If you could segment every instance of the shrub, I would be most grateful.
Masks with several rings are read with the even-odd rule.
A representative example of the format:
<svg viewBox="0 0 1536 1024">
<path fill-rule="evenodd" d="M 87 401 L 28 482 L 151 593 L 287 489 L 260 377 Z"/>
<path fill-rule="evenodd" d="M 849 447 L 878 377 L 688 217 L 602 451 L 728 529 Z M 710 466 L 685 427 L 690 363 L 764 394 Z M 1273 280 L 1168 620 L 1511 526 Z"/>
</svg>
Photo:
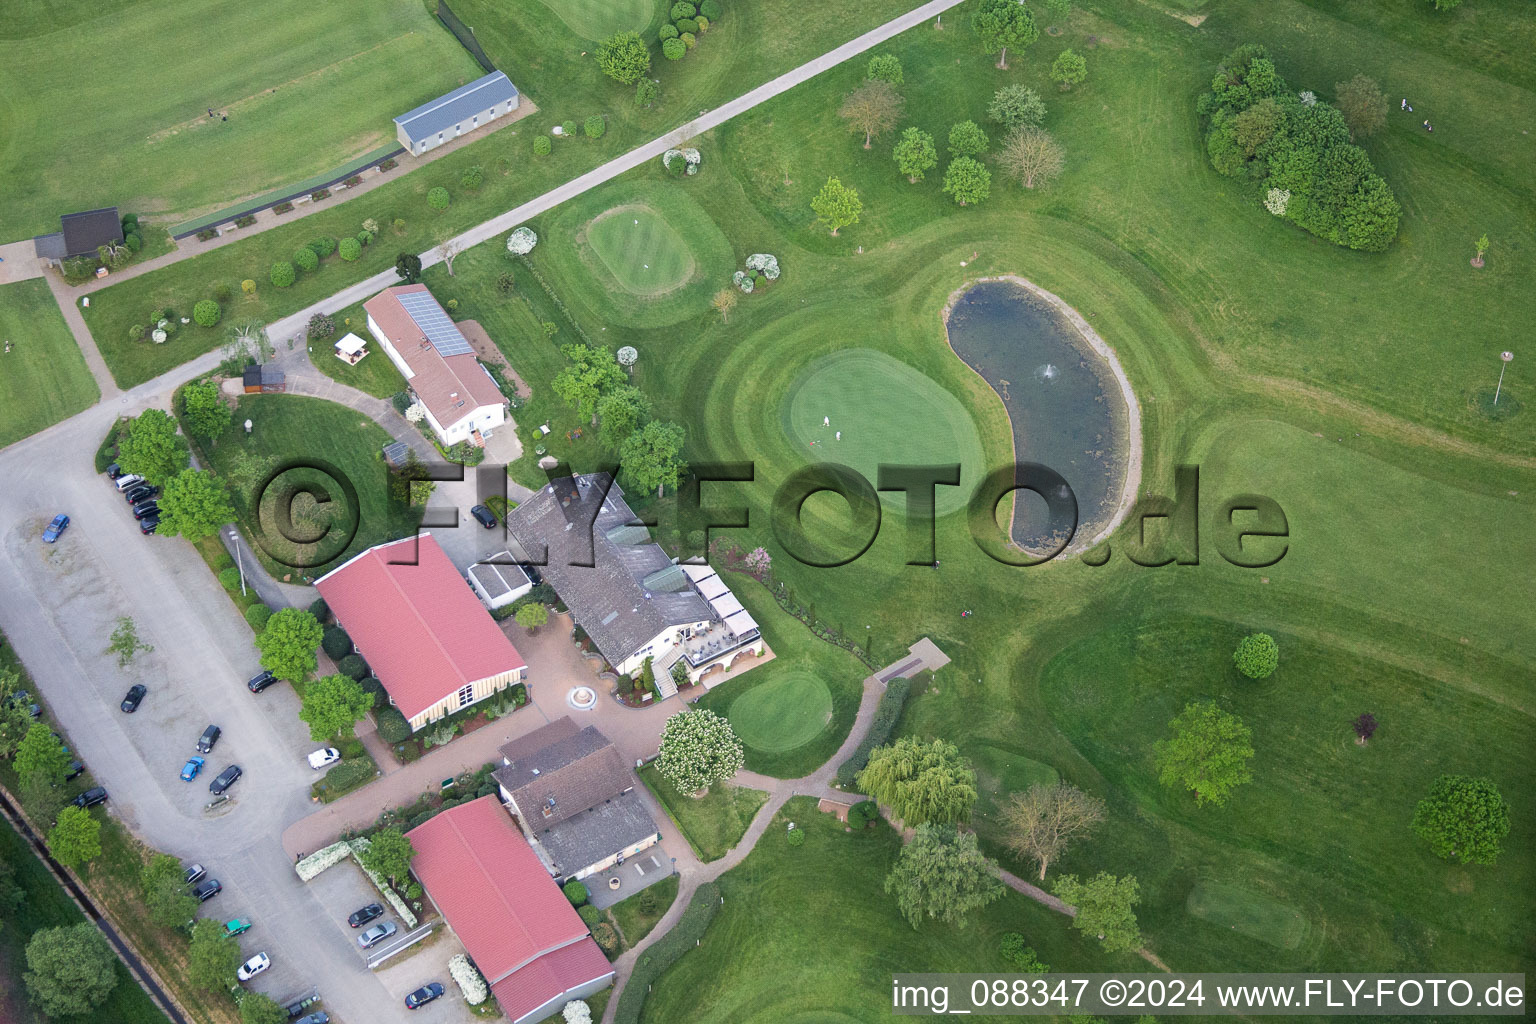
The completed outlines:
<svg viewBox="0 0 1536 1024">
<path fill-rule="evenodd" d="M 219 236 L 218 233 L 214 228 L 206 228 L 196 232 L 196 238 L 200 241 L 210 241 Z"/>
<path fill-rule="evenodd" d="M 219 322 L 222 316 L 220 304 L 212 300 L 201 300 L 195 304 L 193 311 L 193 321 L 202 327 L 213 327 Z"/>
<path fill-rule="evenodd" d="M 525 225 L 517 228 L 509 234 L 506 244 L 507 252 L 515 256 L 525 255 L 532 251 L 538 242 L 537 234 L 530 228 Z"/>
<path fill-rule="evenodd" d="M 858 774 L 867 764 L 870 751 L 886 743 L 899 719 L 911 685 L 909 679 L 892 679 L 881 698 L 864 739 L 849 758 L 837 770 L 837 780 L 845 789 L 853 786 Z"/>
<path fill-rule="evenodd" d="M 699 6 L 698 11 L 712 23 L 718 21 L 722 12 L 717 0 L 704 0 Z"/>
<path fill-rule="evenodd" d="M 678 60 L 685 56 L 687 49 L 686 44 L 679 38 L 672 38 L 664 41 L 662 45 L 663 56 L 670 60 Z"/>
<path fill-rule="evenodd" d="M 293 211 L 293 202 L 286 201 L 277 204 L 272 207 L 273 212 L 280 215 Z"/>
<path fill-rule="evenodd" d="M 293 256 L 293 263 L 300 269 L 306 271 L 314 271 L 318 266 L 319 260 L 314 251 L 306 246 L 296 250 Z"/>
<path fill-rule="evenodd" d="M 355 680 L 361 680 L 369 675 L 369 669 L 363 658 L 356 654 L 348 654 L 341 659 L 337 666 L 338 670 L 343 674 Z"/>
<path fill-rule="evenodd" d="M 279 288 L 285 288 L 290 286 L 295 282 L 296 274 L 293 262 L 281 261 L 273 264 L 270 273 L 270 279 L 273 285 Z"/>
<path fill-rule="evenodd" d="M 373 694 L 375 698 L 374 707 L 380 707 L 387 705 L 387 693 L 381 681 L 376 677 L 369 675 L 359 680 L 360 687 L 367 693 Z"/>
<path fill-rule="evenodd" d="M 338 251 L 341 259 L 348 262 L 356 261 L 360 256 L 362 249 L 362 242 L 357 238 L 349 237 L 341 240 L 338 247 Z"/>
<path fill-rule="evenodd" d="M 604 953 L 611 957 L 618 949 L 618 938 L 616 930 L 610 925 L 606 923 L 599 923 L 592 930 L 592 936 Z"/>
<path fill-rule="evenodd" d="M 857 830 L 864 829 L 871 823 L 879 817 L 877 804 L 869 799 L 855 804 L 850 808 L 847 817 L 847 822 L 849 826 Z"/>
<path fill-rule="evenodd" d="M 688 0 L 678 0 L 672 6 L 670 10 L 670 19 L 673 21 L 686 18 L 691 18 L 697 14 L 698 8 Z"/>
<path fill-rule="evenodd" d="M 804 845 L 805 841 L 805 830 L 801 828 L 789 829 L 787 835 L 787 842 L 790 847 L 798 847 Z"/>
<path fill-rule="evenodd" d="M 221 283 L 212 288 L 212 297 L 215 302 L 222 304 L 228 302 L 231 296 L 231 290 L 227 284 Z"/>
<path fill-rule="evenodd" d="M 356 788 L 375 777 L 378 768 L 367 758 L 349 758 L 336 763 L 327 771 L 324 780 L 324 787 L 337 795 Z"/>
<path fill-rule="evenodd" d="M 139 252 L 142 248 L 143 244 L 142 236 L 137 232 L 130 232 L 125 235 L 124 241 L 129 250 L 135 253 Z"/>
<path fill-rule="evenodd" d="M 337 248 L 337 240 L 327 236 L 312 241 L 307 245 L 319 258 L 324 259 L 335 253 Z"/>
<path fill-rule="evenodd" d="M 321 648 L 333 661 L 337 661 L 352 653 L 352 642 L 346 631 L 340 626 L 325 627 L 322 637 Z"/>
<path fill-rule="evenodd" d="M 669 23 L 661 26 L 658 32 L 659 42 L 664 43 L 669 39 L 675 39 L 680 35 L 677 27 Z"/>
<path fill-rule="evenodd" d="M 241 579 L 241 575 L 238 568 L 232 566 L 219 572 L 218 576 L 218 580 L 222 587 L 227 591 L 232 592 L 240 587 Z"/>
<path fill-rule="evenodd" d="M 575 122 L 568 121 L 561 124 L 561 133 L 563 137 L 571 137 L 575 135 L 577 131 L 577 126 Z"/>
<path fill-rule="evenodd" d="M 680 36 L 696 33 L 698 28 L 696 20 L 692 18 L 676 19 L 673 23 L 678 30 Z"/>
<path fill-rule="evenodd" d="M 262 631 L 273 614 L 273 610 L 264 604 L 254 604 L 245 609 L 244 616 L 248 624 L 258 633 Z"/>
<path fill-rule="evenodd" d="M 515 278 L 511 272 L 503 272 L 496 278 L 496 284 L 498 291 L 504 295 L 510 295 L 515 289 Z"/>
<path fill-rule="evenodd" d="M 378 735 L 387 743 L 396 744 L 409 739 L 412 731 L 410 725 L 397 708 L 387 705 L 376 709 L 375 714 Z"/>
<path fill-rule="evenodd" d="M 1003 934 L 1000 943 L 1000 953 L 1005 965 L 1015 970 L 1031 973 L 1046 973 L 1047 969 L 1038 959 L 1034 950 L 1027 945 L 1023 936 L 1015 931 Z"/>
<path fill-rule="evenodd" d="M 362 179 L 360 175 L 352 175 L 343 182 L 344 186 L 348 188 L 352 188 L 362 184 Z"/>
<path fill-rule="evenodd" d="M 369 245 L 376 238 L 376 232 L 366 229 L 362 229 L 354 238 L 360 245 L 365 246 Z"/>
<path fill-rule="evenodd" d="M 145 325 L 139 324 L 135 324 L 130 326 L 128 333 L 129 339 L 133 341 L 138 341 L 143 339 L 146 329 Z"/>
<path fill-rule="evenodd" d="M 534 139 L 533 146 L 533 152 L 537 155 L 548 155 L 552 150 L 552 143 L 550 138 L 545 135 L 540 135 Z"/>
<path fill-rule="evenodd" d="M 335 326 L 333 318 L 329 314 L 318 313 L 312 315 L 307 325 L 307 337 L 312 340 L 327 338 L 335 333 Z"/>
<path fill-rule="evenodd" d="M 590 929 L 599 923 L 602 919 L 602 911 L 590 904 L 586 904 L 579 907 L 577 913 L 582 920 Z"/>
<path fill-rule="evenodd" d="M 324 623 L 329 615 L 329 609 L 324 599 L 317 597 L 308 607 L 308 611 L 315 617 L 317 621 Z"/>
<path fill-rule="evenodd" d="M 139 223 L 139 218 L 137 214 L 131 212 L 122 215 L 121 220 L 122 225 L 125 232 L 130 231 L 132 227 Z"/>
<path fill-rule="evenodd" d="M 580 906 L 588 901 L 589 893 L 585 884 L 580 881 L 572 881 L 564 885 L 562 890 L 573 906 Z"/>
<path fill-rule="evenodd" d="M 694 33 L 690 31 L 685 31 L 679 37 L 687 49 L 691 49 L 695 47 L 696 43 L 696 37 Z"/>
<path fill-rule="evenodd" d="M 397 161 L 393 158 L 387 158 L 379 163 L 378 167 L 382 171 L 388 171 L 394 169 L 397 165 Z"/>
<path fill-rule="evenodd" d="M 322 188 L 311 193 L 310 197 L 312 201 L 317 202 L 329 198 L 331 194 L 328 189 Z"/>
<path fill-rule="evenodd" d="M 1264 679 L 1274 672 L 1278 665 L 1279 658 L 1278 645 L 1270 635 L 1256 632 L 1245 637 L 1239 643 L 1233 655 L 1235 664 L 1241 673 L 1251 679 Z"/>
<path fill-rule="evenodd" d="M 430 208 L 437 211 L 445 210 L 449 207 L 451 200 L 450 194 L 446 188 L 441 186 L 435 186 L 427 192 L 427 202 Z"/>
<path fill-rule="evenodd" d="M 479 189 L 483 183 L 484 171 L 478 164 L 465 169 L 461 176 L 460 183 L 464 189 L 472 191 Z"/>
<path fill-rule="evenodd" d="M 602 115 L 593 115 L 586 118 L 583 124 L 583 131 L 590 138 L 599 138 L 604 134 L 606 127 L 606 123 Z"/>
<path fill-rule="evenodd" d="M 253 296 L 256 292 L 256 282 L 252 279 L 246 279 L 241 282 L 241 287 L 242 293 L 248 296 Z"/>
<path fill-rule="evenodd" d="M 709 27 L 709 22 L 707 18 L 701 16 L 694 19 L 697 27 L 695 31 L 699 34 L 703 34 Z"/>
</svg>

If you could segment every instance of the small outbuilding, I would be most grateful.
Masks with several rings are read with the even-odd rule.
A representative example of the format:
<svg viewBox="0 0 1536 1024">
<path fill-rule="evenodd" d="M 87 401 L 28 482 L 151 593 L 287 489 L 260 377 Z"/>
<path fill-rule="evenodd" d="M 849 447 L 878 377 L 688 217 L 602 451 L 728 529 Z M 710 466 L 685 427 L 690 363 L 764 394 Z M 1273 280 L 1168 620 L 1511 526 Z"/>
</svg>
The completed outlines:
<svg viewBox="0 0 1536 1024">
<path fill-rule="evenodd" d="M 470 584 L 487 608 L 493 610 L 509 605 L 531 591 L 533 583 L 523 568 L 516 563 L 509 551 L 504 551 L 469 566 L 467 573 Z"/>
<path fill-rule="evenodd" d="M 244 370 L 242 379 L 244 394 L 279 393 L 286 391 L 285 375 L 279 370 L 269 365 L 256 365 L 252 364 Z"/>
<path fill-rule="evenodd" d="M 509 113 L 518 107 L 520 100 L 518 91 L 503 72 L 495 71 L 393 119 L 400 144 L 413 155 L 420 155 Z"/>
<path fill-rule="evenodd" d="M 117 207 L 99 209 L 61 216 L 61 233 L 34 237 L 34 247 L 40 262 L 47 266 L 78 256 L 95 256 L 99 247 L 110 242 L 121 243 L 125 237 Z"/>
<path fill-rule="evenodd" d="M 365 340 L 350 332 L 336 341 L 334 347 L 336 356 L 344 362 L 354 366 L 368 354 Z"/>
</svg>

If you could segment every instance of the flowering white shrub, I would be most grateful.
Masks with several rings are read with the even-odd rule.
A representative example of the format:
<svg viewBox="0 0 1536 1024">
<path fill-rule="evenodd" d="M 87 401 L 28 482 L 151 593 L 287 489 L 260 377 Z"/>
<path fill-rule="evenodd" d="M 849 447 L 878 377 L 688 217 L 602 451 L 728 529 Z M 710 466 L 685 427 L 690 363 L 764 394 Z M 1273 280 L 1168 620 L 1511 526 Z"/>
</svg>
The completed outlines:
<svg viewBox="0 0 1536 1024">
<path fill-rule="evenodd" d="M 537 243 L 537 235 L 529 228 L 525 226 L 515 229 L 507 238 L 507 251 L 515 255 L 525 255 L 532 251 Z"/>
<path fill-rule="evenodd" d="M 667 150 L 663 155 L 663 163 L 667 170 L 671 168 L 673 160 L 680 158 L 686 161 L 686 173 L 691 175 L 696 173 L 701 162 L 701 154 L 697 148 L 675 148 Z"/>
<path fill-rule="evenodd" d="M 665 722 L 657 761 L 658 771 L 682 792 L 689 793 L 706 788 L 716 782 L 731 778 L 744 764 L 743 748 L 727 720 L 709 709 L 693 709 L 674 714 Z"/>
<path fill-rule="evenodd" d="M 307 882 L 328 868 L 346 859 L 351 853 L 350 845 L 345 841 L 339 841 L 301 859 L 296 865 L 296 872 L 302 881 Z"/>
<path fill-rule="evenodd" d="M 484 1002 L 488 995 L 488 989 L 485 981 L 480 973 L 464 954 L 456 954 L 447 962 L 450 974 L 458 985 L 466 1000 L 471 1005 L 478 1005 Z"/>
<path fill-rule="evenodd" d="M 779 264 L 775 256 L 765 253 L 758 253 L 748 257 L 745 264 L 748 270 L 759 272 L 767 279 L 771 281 L 776 280 L 780 274 Z"/>
<path fill-rule="evenodd" d="M 566 1024 L 591 1024 L 591 1013 L 589 1005 L 583 1000 L 572 1000 L 566 1004 L 562 1012 L 563 1018 Z"/>
<path fill-rule="evenodd" d="M 356 857 L 358 865 L 368 876 L 377 889 L 382 893 L 388 902 L 405 923 L 409 930 L 417 926 L 419 920 L 402 898 L 389 887 L 383 878 L 364 864 L 360 854 L 368 849 L 371 844 L 367 838 L 358 838 L 350 842 L 350 852 Z"/>
<path fill-rule="evenodd" d="M 1299 98 L 1302 104 L 1307 107 L 1316 106 L 1317 98 L 1314 92 L 1310 90 L 1306 90 L 1299 93 Z"/>
<path fill-rule="evenodd" d="M 750 294 L 754 288 L 754 283 L 752 278 L 747 275 L 744 271 L 738 270 L 733 273 L 732 280 L 733 284 L 744 293 Z"/>
<path fill-rule="evenodd" d="M 152 333 L 152 338 L 154 342 L 158 344 L 166 342 L 168 336 L 166 331 L 162 328 L 157 327 Z"/>
<path fill-rule="evenodd" d="M 419 402 L 415 402 L 407 407 L 404 414 L 407 420 L 413 423 L 420 423 L 426 418 L 426 408 Z"/>
<path fill-rule="evenodd" d="M 1274 215 L 1280 216 L 1285 213 L 1291 194 L 1289 190 L 1270 188 L 1267 193 L 1264 203 L 1266 209 Z"/>
</svg>

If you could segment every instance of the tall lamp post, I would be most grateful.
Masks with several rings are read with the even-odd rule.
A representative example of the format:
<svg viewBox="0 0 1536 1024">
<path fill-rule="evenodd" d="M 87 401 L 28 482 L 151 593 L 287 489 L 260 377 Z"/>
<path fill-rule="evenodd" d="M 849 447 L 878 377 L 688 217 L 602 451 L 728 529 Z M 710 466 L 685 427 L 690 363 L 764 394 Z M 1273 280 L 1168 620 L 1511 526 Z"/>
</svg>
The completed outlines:
<svg viewBox="0 0 1536 1024">
<path fill-rule="evenodd" d="M 232 525 L 228 531 L 228 535 L 237 557 L 237 565 L 240 577 L 242 596 L 246 596 L 246 587 L 245 578 L 243 572 L 243 557 L 241 552 L 237 530 Z"/>
<path fill-rule="evenodd" d="M 1513 351 L 1503 351 L 1501 355 L 1502 364 L 1495 396 L 1494 403 L 1495 407 L 1498 403 L 1502 386 L 1502 380 L 1507 366 L 1514 357 Z"/>
</svg>

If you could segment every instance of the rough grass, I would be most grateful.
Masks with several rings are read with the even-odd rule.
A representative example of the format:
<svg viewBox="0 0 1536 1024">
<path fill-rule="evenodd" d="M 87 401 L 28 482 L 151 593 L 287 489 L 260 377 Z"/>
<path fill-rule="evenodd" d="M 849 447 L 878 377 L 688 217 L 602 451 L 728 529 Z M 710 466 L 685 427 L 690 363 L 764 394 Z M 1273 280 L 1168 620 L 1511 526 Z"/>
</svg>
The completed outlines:
<svg viewBox="0 0 1536 1024">
<path fill-rule="evenodd" d="M 587 227 L 588 243 L 607 271 L 623 289 L 636 296 L 649 297 L 665 293 L 684 283 L 694 272 L 694 262 L 687 245 L 661 213 L 644 204 L 633 204 L 608 210 L 593 220 Z"/>
<path fill-rule="evenodd" d="M 600 41 L 620 31 L 644 32 L 657 10 L 658 0 L 543 0 L 543 4 L 550 10 L 575 34 L 589 40 Z"/>
<path fill-rule="evenodd" d="M 1189 913 L 1217 927 L 1224 927 L 1273 946 L 1288 950 L 1297 948 L 1305 938 L 1309 929 L 1307 918 L 1291 906 L 1240 886 L 1202 879 L 1191 891 L 1187 901 Z"/>
<path fill-rule="evenodd" d="M 91 406 L 99 396 L 99 390 L 45 280 L 36 279 L 0 286 L 0 351 L 8 341 L 12 350 L 0 354 L 0 448 Z"/>
<path fill-rule="evenodd" d="M 674 873 L 641 891 L 651 894 L 655 909 L 648 913 L 639 906 L 638 893 L 608 908 L 608 912 L 617 925 L 627 946 L 633 946 L 650 933 L 676 899 L 680 878 Z"/>
<path fill-rule="evenodd" d="M 702 862 L 716 860 L 728 853 L 741 839 L 757 810 L 767 800 L 767 792 L 723 783 L 713 785 L 704 797 L 696 799 L 679 791 L 657 771 L 653 762 L 640 770 L 640 777 L 667 810 Z"/>
<path fill-rule="evenodd" d="M 734 730 L 743 743 L 761 750 L 776 753 L 792 750 L 813 738 L 829 724 L 833 715 L 833 698 L 827 684 L 817 676 L 799 669 L 778 673 L 774 680 L 746 691 L 729 705 L 728 717 Z"/>
</svg>

